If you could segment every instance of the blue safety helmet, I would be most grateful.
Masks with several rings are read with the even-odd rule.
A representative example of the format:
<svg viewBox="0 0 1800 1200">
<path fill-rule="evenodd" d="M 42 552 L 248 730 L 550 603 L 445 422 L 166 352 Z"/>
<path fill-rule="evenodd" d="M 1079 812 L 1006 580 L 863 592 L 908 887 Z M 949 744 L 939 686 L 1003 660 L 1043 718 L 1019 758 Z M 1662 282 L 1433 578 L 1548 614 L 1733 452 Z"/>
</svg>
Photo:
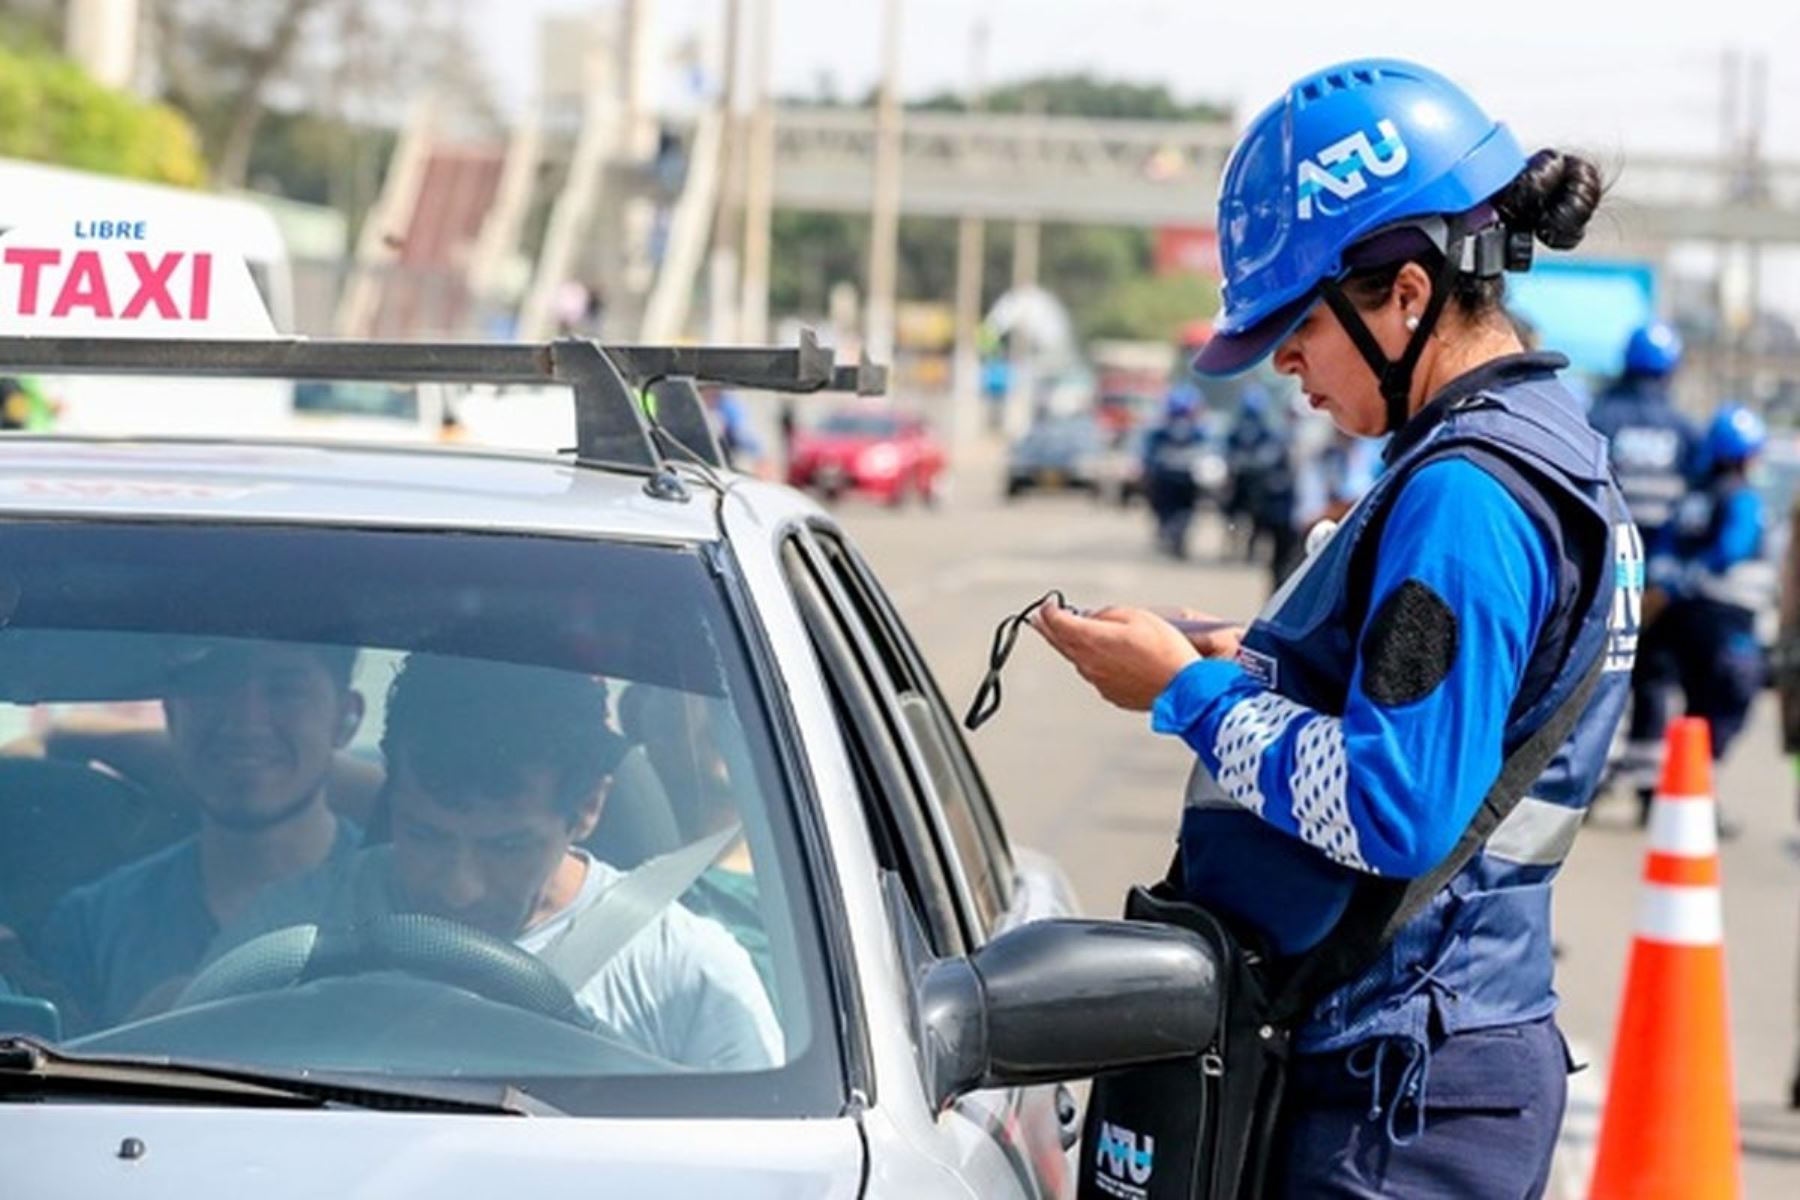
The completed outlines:
<svg viewBox="0 0 1800 1200">
<path fill-rule="evenodd" d="M 1488 117 L 1462 89 L 1430 69 L 1395 59 L 1359 59 L 1306 76 L 1257 117 L 1231 154 L 1217 204 L 1225 299 L 1212 339 L 1195 358 L 1196 372 L 1225 377 L 1245 370 L 1266 357 L 1305 317 L 1324 283 L 1365 262 L 1347 261 L 1345 252 L 1377 233 L 1411 226 L 1447 254 L 1454 236 L 1442 219 L 1468 213 L 1512 183 L 1527 161 L 1509 129 Z"/>
<path fill-rule="evenodd" d="M 1746 407 L 1736 404 L 1726 404 L 1717 411 L 1706 433 L 1705 450 L 1708 460 L 1715 465 L 1742 462 L 1760 452 L 1766 441 L 1766 425 L 1758 414 Z"/>
<path fill-rule="evenodd" d="M 1678 333 L 1671 325 L 1659 320 L 1654 320 L 1634 330 L 1626 346 L 1624 360 L 1624 373 L 1660 377 L 1671 374 L 1679 365 L 1683 354 L 1683 344 Z"/>
<path fill-rule="evenodd" d="M 1165 419 L 1173 420 L 1192 416 L 1198 407 L 1200 396 L 1197 389 L 1189 385 L 1182 384 L 1172 387 L 1167 393 L 1164 400 L 1164 413 Z"/>
</svg>

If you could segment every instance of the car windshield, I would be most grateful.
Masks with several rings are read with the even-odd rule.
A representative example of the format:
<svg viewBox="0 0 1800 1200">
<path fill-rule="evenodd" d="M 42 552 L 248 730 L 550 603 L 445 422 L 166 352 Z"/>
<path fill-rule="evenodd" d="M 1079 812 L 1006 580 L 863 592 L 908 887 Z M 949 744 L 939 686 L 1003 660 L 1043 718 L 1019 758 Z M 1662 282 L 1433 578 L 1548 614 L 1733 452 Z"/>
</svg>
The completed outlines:
<svg viewBox="0 0 1800 1200">
<path fill-rule="evenodd" d="M 139 1056 L 284 1071 L 366 1072 L 386 1080 L 478 1079 L 512 1084 L 570 1113 L 710 1116 L 835 1114 L 844 1102 L 814 904 L 773 730 L 741 626 L 704 548 L 515 535 L 151 523 L 19 522 L 0 527 L 0 1036 L 27 1033 L 74 1055 Z"/>
<path fill-rule="evenodd" d="M 867 438 L 891 438 L 897 436 L 900 430 L 898 418 L 884 414 L 836 413 L 828 416 L 821 421 L 817 428 L 820 433 L 831 436 Z"/>
</svg>

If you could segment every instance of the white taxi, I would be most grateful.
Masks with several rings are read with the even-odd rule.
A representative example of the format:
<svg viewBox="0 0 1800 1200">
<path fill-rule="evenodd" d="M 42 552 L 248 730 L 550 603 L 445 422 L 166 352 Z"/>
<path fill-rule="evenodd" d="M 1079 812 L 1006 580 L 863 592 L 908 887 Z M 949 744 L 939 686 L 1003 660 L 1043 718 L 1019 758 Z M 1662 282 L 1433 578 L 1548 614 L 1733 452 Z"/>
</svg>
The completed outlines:
<svg viewBox="0 0 1800 1200">
<path fill-rule="evenodd" d="M 1110 1066 L 1198 1055 L 1217 1035 L 1213 960 L 1184 932 L 1075 919 L 1060 871 L 1014 847 L 920 655 L 866 564 L 827 513 L 793 491 L 731 474 L 708 433 L 692 381 L 805 390 L 873 382 L 818 350 L 332 343 L 260 338 L 0 339 L 0 374 L 156 378 L 168 388 L 249 378 L 560 391 L 570 400 L 569 450 L 553 453 L 260 441 L 8 435 L 0 440 L 0 1191 L 33 1198 L 306 1196 L 1029 1197 L 1072 1195 L 1076 1105 L 1061 1085 Z"/>
</svg>

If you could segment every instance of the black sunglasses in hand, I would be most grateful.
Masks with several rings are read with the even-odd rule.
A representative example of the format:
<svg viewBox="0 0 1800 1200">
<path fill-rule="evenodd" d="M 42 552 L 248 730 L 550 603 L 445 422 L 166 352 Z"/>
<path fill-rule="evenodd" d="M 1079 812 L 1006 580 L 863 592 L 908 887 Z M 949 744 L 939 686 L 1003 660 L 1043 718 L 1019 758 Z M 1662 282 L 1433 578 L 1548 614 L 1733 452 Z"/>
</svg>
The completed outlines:
<svg viewBox="0 0 1800 1200">
<path fill-rule="evenodd" d="M 1070 608 L 1062 591 L 1053 589 L 1018 612 L 1007 616 L 997 626 L 990 652 L 988 669 L 963 720 L 966 729 L 973 731 L 993 717 L 998 710 L 1002 699 L 1001 672 L 1014 649 L 1021 629 L 1042 606 L 1053 603 L 1057 608 Z"/>
<path fill-rule="evenodd" d="M 1017 613 L 1005 617 L 996 629 L 989 659 L 989 667 L 963 720 L 966 729 L 974 731 L 994 716 L 1001 703 L 1001 671 L 1012 653 L 1021 628 L 1039 609 L 1048 604 L 1081 616 L 1092 616 L 1094 611 L 1070 607 L 1061 591 L 1053 589 Z M 1240 622 L 1222 619 L 1177 617 L 1157 614 L 1180 632 L 1192 638 L 1238 627 Z"/>
</svg>

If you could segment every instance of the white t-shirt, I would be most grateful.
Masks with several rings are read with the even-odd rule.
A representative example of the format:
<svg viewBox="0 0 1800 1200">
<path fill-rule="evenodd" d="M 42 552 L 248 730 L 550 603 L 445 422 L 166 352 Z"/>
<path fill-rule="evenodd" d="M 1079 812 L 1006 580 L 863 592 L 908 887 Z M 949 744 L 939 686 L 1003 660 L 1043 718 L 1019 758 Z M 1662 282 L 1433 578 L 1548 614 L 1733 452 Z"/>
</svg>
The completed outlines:
<svg viewBox="0 0 1800 1200">
<path fill-rule="evenodd" d="M 575 992 L 584 1009 L 632 1045 L 686 1066 L 713 1071 L 758 1069 L 783 1062 L 783 1037 L 751 957 L 721 924 L 694 914 L 677 903 L 669 905 Z M 514 942 L 528 952 L 540 953 L 568 927 L 575 915 L 593 907 L 624 874 L 577 848 L 586 869 L 583 885 L 571 904 L 520 934 Z"/>
</svg>

